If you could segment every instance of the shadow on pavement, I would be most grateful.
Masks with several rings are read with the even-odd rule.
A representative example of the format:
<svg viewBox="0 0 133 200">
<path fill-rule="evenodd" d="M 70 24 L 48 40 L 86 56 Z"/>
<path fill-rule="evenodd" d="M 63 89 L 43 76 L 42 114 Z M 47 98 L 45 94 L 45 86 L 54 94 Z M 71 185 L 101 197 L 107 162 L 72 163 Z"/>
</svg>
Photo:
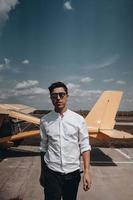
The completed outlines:
<svg viewBox="0 0 133 200">
<path fill-rule="evenodd" d="M 107 155 L 102 151 L 98 148 L 92 148 L 91 153 L 91 166 L 117 166 L 116 163 L 113 162 L 112 158 Z"/>
<path fill-rule="evenodd" d="M 13 149 L 9 148 L 11 149 L 0 149 L 0 161 L 1 161 L 6 158 L 17 157 L 29 157 L 34 156 L 38 156 L 41 154 L 38 152 L 36 152 L 28 150 L 17 149 Z"/>
</svg>

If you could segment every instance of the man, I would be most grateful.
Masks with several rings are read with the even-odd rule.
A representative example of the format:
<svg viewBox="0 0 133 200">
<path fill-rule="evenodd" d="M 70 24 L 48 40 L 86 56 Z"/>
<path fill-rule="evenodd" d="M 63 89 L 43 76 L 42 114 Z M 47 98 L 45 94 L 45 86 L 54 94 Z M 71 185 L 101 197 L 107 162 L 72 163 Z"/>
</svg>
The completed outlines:
<svg viewBox="0 0 133 200">
<path fill-rule="evenodd" d="M 64 83 L 60 82 L 56 82 L 49 87 L 50 97 L 54 106 L 54 110 L 42 117 L 40 126 L 41 142 L 40 148 L 41 150 L 41 168 L 40 183 L 44 188 L 45 200 L 61 200 L 61 196 L 65 200 L 76 200 L 78 188 L 80 180 L 80 154 L 82 155 L 84 168 L 83 175 L 83 187 L 86 192 L 90 188 L 91 184 L 90 165 L 90 152 L 91 148 L 89 144 L 88 131 L 83 117 L 67 108 L 68 94 L 68 89 Z"/>
</svg>

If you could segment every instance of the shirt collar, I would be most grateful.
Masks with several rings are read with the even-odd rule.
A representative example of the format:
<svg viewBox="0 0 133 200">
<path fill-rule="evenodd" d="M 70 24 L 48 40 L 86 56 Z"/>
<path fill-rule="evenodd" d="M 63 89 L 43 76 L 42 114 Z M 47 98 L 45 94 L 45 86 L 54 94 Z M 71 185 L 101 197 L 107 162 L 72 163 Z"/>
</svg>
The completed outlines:
<svg viewBox="0 0 133 200">
<path fill-rule="evenodd" d="M 55 114 L 55 115 L 60 117 L 60 113 L 56 112 L 54 111 L 56 110 L 53 110 L 53 114 Z M 67 109 L 63 114 L 63 116 L 66 116 L 69 111 L 69 109 Z"/>
</svg>

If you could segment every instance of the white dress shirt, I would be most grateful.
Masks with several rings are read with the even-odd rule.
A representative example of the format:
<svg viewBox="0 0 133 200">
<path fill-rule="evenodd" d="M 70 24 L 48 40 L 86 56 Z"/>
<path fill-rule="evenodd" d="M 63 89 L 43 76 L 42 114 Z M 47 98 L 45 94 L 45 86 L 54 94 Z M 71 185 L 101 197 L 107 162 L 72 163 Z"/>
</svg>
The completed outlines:
<svg viewBox="0 0 133 200">
<path fill-rule="evenodd" d="M 84 118 L 78 114 L 68 109 L 67 111 L 63 113 L 63 117 L 58 113 L 54 111 L 52 111 L 43 117 L 41 118 L 40 131 L 41 137 L 40 150 L 44 152 L 46 152 L 44 156 L 44 160 L 48 167 L 53 170 L 56 171 L 64 173 L 69 173 L 74 171 L 80 168 L 80 154 L 81 154 L 85 151 L 91 150 L 91 147 L 89 143 L 88 131 L 87 128 Z"/>
</svg>

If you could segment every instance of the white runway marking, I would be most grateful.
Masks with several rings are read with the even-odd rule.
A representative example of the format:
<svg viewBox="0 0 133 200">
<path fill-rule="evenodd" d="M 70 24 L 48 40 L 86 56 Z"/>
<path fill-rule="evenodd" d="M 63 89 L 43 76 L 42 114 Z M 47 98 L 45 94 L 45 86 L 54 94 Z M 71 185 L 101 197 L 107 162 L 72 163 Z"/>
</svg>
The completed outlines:
<svg viewBox="0 0 133 200">
<path fill-rule="evenodd" d="M 114 164 L 112 163 L 121 164 L 133 164 L 133 161 L 91 161 L 91 164 Z"/>
<path fill-rule="evenodd" d="M 131 157 L 125 153 L 123 152 L 119 149 L 114 149 L 125 157 L 129 159 L 131 159 Z"/>
</svg>

